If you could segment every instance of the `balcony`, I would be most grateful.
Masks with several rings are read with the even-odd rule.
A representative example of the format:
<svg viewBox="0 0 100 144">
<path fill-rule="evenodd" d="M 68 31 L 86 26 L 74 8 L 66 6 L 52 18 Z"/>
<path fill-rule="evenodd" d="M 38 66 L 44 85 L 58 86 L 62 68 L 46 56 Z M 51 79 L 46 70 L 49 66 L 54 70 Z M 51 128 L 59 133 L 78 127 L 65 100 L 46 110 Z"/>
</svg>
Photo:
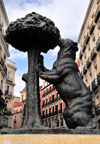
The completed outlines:
<svg viewBox="0 0 100 144">
<path fill-rule="evenodd" d="M 10 108 L 5 108 L 3 111 L 3 113 L 9 113 L 14 114 L 14 109 Z"/>
<path fill-rule="evenodd" d="M 99 51 L 100 47 L 100 37 L 99 37 L 96 44 L 96 50 Z"/>
<path fill-rule="evenodd" d="M 12 92 L 6 90 L 5 93 L 5 95 L 7 95 L 11 97 L 12 97 Z"/>
<path fill-rule="evenodd" d="M 89 57 L 86 63 L 87 68 L 89 68 L 91 64 L 91 58 Z"/>
<path fill-rule="evenodd" d="M 7 76 L 7 68 L 5 64 L 4 66 L 4 71 Z"/>
<path fill-rule="evenodd" d="M 79 55 L 79 59 L 81 59 L 83 55 L 84 54 L 80 51 Z"/>
<path fill-rule="evenodd" d="M 97 53 L 96 48 L 94 47 L 91 53 L 91 60 L 92 60 L 96 57 Z"/>
<path fill-rule="evenodd" d="M 52 89 L 51 89 L 42 95 L 42 97 L 44 97 L 51 93 L 51 92 L 55 91 L 55 88 L 54 88 Z"/>
<path fill-rule="evenodd" d="M 86 43 L 87 45 L 90 39 L 90 36 L 88 32 L 87 34 L 86 39 Z"/>
<path fill-rule="evenodd" d="M 100 5 L 99 5 L 96 11 L 95 18 L 95 22 L 96 24 L 98 20 L 100 15 Z"/>
<path fill-rule="evenodd" d="M 99 74 L 97 76 L 97 83 L 100 84 L 100 71 Z"/>
<path fill-rule="evenodd" d="M 95 106 L 95 111 L 96 115 L 99 115 L 100 113 L 100 102 L 99 104 Z"/>
<path fill-rule="evenodd" d="M 84 42 L 82 51 L 84 54 L 84 52 L 86 48 L 86 46 Z"/>
<path fill-rule="evenodd" d="M 7 81 L 11 82 L 12 84 L 12 80 L 13 81 L 11 77 L 7 76 Z"/>
<path fill-rule="evenodd" d="M 97 82 L 97 78 L 95 78 L 92 82 L 92 90 L 94 91 L 98 86 Z"/>
<path fill-rule="evenodd" d="M 90 27 L 90 35 L 92 35 L 95 25 L 95 21 L 93 19 Z"/>
<path fill-rule="evenodd" d="M 0 96 L 0 105 L 2 105 L 3 109 L 6 105 L 5 100 L 3 99 L 1 95 Z M 3 94 L 2 91 L 1 93 Z"/>
<path fill-rule="evenodd" d="M 1 56 L 0 58 L 0 64 L 2 67 L 3 69 L 4 65 L 4 62 Z"/>
<path fill-rule="evenodd" d="M 84 65 L 83 70 L 83 75 L 85 75 L 87 71 L 86 65 Z"/>
<path fill-rule="evenodd" d="M 5 65 L 3 60 L 1 56 L 0 59 L 0 69 L 2 72 L 2 73 L 4 76 L 7 75 L 7 69 L 6 65 Z"/>
</svg>

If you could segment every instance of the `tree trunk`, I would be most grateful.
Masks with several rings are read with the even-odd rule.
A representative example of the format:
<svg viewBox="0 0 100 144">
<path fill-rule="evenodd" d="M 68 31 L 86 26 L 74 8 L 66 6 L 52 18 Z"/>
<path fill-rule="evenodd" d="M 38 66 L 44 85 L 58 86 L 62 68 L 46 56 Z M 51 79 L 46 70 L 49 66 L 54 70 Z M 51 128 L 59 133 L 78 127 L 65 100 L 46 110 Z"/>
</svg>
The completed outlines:
<svg viewBox="0 0 100 144">
<path fill-rule="evenodd" d="M 27 108 L 28 115 L 26 127 L 29 128 L 43 128 L 44 126 L 42 125 L 42 121 L 40 113 L 40 101 L 39 86 L 39 77 L 36 70 L 36 67 L 39 61 L 40 52 L 39 48 L 38 48 L 34 47 L 36 48 L 30 49 L 28 51 L 28 73 L 27 77 L 28 75 L 27 90 L 28 92 L 27 93 L 28 101 L 25 102 L 29 104 L 27 104 L 28 106 L 28 110 Z"/>
</svg>

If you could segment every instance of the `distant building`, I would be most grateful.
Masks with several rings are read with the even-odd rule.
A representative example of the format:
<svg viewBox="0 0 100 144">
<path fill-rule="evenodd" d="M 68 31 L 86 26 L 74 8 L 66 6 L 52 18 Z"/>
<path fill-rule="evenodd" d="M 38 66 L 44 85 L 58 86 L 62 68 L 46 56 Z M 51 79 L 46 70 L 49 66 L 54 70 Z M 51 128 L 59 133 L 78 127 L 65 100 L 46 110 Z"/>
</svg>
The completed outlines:
<svg viewBox="0 0 100 144">
<path fill-rule="evenodd" d="M 14 97 L 13 96 L 14 92 L 15 80 L 15 72 L 16 70 L 15 63 L 11 62 L 13 61 L 7 60 L 7 74 L 5 86 L 4 97 L 6 104 L 7 105 L 3 112 L 2 119 L 2 127 L 3 127 L 1 131 L 1 133 L 7 133 L 8 130 L 12 128 L 12 117 L 14 113 L 13 106 L 13 101 Z M 6 120 L 6 124 L 5 122 Z"/>
<path fill-rule="evenodd" d="M 5 32 L 8 26 L 9 26 L 9 22 L 8 18 L 3 1 L 4 0 L 0 0 L 0 97 L 4 99 L 7 106 L 3 111 L 2 115 L 0 115 L 1 122 L 0 124 L 2 127 L 0 134 L 1 133 L 7 133 L 8 130 L 11 129 L 12 118 L 13 112 L 13 96 L 15 81 L 14 83 L 16 67 L 15 69 L 15 63 L 11 62 L 13 61 L 8 60 L 8 57 L 10 57 L 9 48 L 8 44 L 5 42 L 4 38 Z"/>
<path fill-rule="evenodd" d="M 13 97 L 13 103 L 17 103 L 20 102 L 20 97 L 14 96 Z"/>
<path fill-rule="evenodd" d="M 23 121 L 23 117 L 24 103 L 22 102 L 17 102 L 19 103 L 15 103 L 13 104 L 14 114 L 12 118 L 12 129 L 17 129 L 21 128 Z"/>
<path fill-rule="evenodd" d="M 50 128 L 62 127 L 66 127 L 65 121 L 64 121 L 63 117 L 63 113 L 65 108 L 65 104 L 58 93 L 53 85 L 48 83 L 49 82 L 43 81 L 43 83 L 40 93 L 40 105 L 41 115 L 44 125 Z"/>
<path fill-rule="evenodd" d="M 100 0 L 90 0 L 90 2 L 84 19 L 80 32 L 78 39 L 78 42 L 80 46 L 80 66 L 81 78 L 84 82 L 90 91 L 92 95 L 93 105 L 92 111 L 91 114 L 92 121 L 95 123 L 93 124 L 97 126 L 95 127 L 100 129 Z"/>
<path fill-rule="evenodd" d="M 26 87 L 23 87 L 25 88 L 21 91 L 20 92 L 20 102 L 23 102 L 21 101 L 26 100 Z"/>
</svg>

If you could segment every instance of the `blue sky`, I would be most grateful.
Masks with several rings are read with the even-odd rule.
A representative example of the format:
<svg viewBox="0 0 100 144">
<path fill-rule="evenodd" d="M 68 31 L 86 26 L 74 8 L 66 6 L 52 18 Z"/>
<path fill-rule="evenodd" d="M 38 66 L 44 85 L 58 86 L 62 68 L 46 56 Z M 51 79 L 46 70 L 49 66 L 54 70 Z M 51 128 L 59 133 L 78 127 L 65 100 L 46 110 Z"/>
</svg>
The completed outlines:
<svg viewBox="0 0 100 144">
<path fill-rule="evenodd" d="M 34 0 L 3 0 L 5 5 L 8 16 L 10 22 L 13 21 L 14 21 L 18 18 L 24 17 L 25 15 L 34 11 L 41 14 L 42 15 L 47 17 L 54 21 L 56 26 L 59 28 L 61 35 L 62 38 L 70 38 L 74 40 L 75 41 L 77 41 L 78 37 L 81 27 L 82 23 L 84 19 L 87 8 L 90 0 L 83 0 L 85 1 L 77 0 Z M 28 68 L 28 66 L 27 53 L 24 53 L 17 50 L 9 46 L 11 56 L 8 58 L 12 61 L 16 63 L 16 67 L 17 69 L 15 77 L 15 82 L 16 84 L 14 92 L 14 95 L 19 96 L 20 96 L 20 93 L 19 92 L 24 88 L 25 84 L 21 79 L 22 75 L 23 74 L 27 72 Z M 51 69 L 53 64 L 56 59 L 59 48 L 60 47 L 58 47 L 53 50 L 50 50 L 47 54 L 43 54 L 44 56 L 44 64 L 47 68 Z M 77 56 L 78 58 L 79 53 L 78 51 Z M 42 84 L 42 81 L 40 81 L 40 84 Z"/>
</svg>

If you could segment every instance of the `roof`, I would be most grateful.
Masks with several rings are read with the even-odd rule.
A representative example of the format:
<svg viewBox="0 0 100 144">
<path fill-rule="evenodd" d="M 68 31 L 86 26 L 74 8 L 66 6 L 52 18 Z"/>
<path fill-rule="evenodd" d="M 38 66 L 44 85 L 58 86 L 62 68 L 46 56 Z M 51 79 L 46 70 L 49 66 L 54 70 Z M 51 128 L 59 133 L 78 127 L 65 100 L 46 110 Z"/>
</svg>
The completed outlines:
<svg viewBox="0 0 100 144">
<path fill-rule="evenodd" d="M 17 103 L 13 103 L 13 108 L 16 107 L 23 106 L 23 102 L 19 102 Z"/>
<path fill-rule="evenodd" d="M 86 14 L 81 28 L 78 39 L 78 43 L 79 43 L 81 36 L 85 26 L 87 20 L 91 9 L 93 4 L 94 0 L 90 0 L 90 1 Z"/>
<path fill-rule="evenodd" d="M 23 92 L 26 91 L 26 87 L 23 87 L 25 88 L 21 91 L 19 92 Z"/>
</svg>

